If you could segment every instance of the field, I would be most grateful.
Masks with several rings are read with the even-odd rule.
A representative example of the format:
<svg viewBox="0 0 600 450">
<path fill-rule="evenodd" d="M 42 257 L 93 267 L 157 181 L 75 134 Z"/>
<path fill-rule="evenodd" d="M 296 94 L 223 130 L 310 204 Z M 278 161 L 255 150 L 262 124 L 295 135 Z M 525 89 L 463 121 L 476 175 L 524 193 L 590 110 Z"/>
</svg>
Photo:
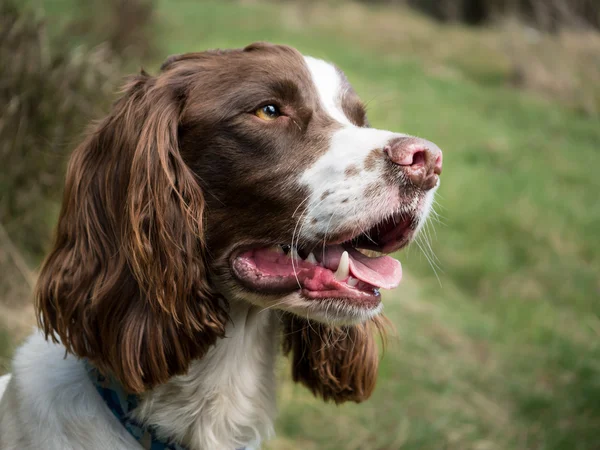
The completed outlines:
<svg viewBox="0 0 600 450">
<path fill-rule="evenodd" d="M 364 449 L 499 450 L 503 449 L 600 450 L 600 176 L 600 120 L 561 98 L 540 91 L 518 90 L 510 85 L 509 61 L 502 51 L 506 31 L 466 29 L 459 26 L 435 24 L 404 9 L 367 8 L 356 4 L 287 3 L 171 1 L 159 0 L 157 15 L 161 56 L 218 47 L 239 47 L 260 39 L 293 45 L 304 53 L 331 60 L 341 67 L 368 106 L 371 125 L 422 136 L 437 143 L 444 151 L 444 169 L 434 217 L 419 241 L 398 255 L 406 275 L 401 287 L 385 296 L 385 311 L 397 328 L 383 357 L 377 391 L 369 401 L 360 405 L 324 405 L 290 382 L 284 359 L 281 363 L 277 436 L 267 447 L 271 449 Z M 23 332 L 10 325 L 25 305 L 0 305 L 4 318 L 0 324 L 0 347 L 7 356 Z M 66 1 L 47 3 L 48 15 L 59 21 Z M 151 73 L 161 64 L 159 59 L 148 64 Z M 600 80 L 594 80 L 596 92 L 600 89 Z"/>
</svg>

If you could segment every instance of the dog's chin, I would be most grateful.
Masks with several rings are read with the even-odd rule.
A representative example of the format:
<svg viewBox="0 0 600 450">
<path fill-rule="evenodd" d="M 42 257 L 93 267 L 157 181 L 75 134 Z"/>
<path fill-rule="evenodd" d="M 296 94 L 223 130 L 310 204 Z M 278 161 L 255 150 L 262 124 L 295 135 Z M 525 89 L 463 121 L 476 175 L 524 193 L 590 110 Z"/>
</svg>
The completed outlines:
<svg viewBox="0 0 600 450">
<path fill-rule="evenodd" d="M 249 303 L 265 311 L 270 310 L 287 312 L 308 320 L 330 325 L 353 325 L 363 323 L 381 313 L 383 308 L 380 296 L 375 300 L 367 302 L 361 302 L 349 301 L 345 298 L 319 298 L 318 301 L 305 295 L 301 290 L 281 295 L 265 294 L 250 292 L 240 285 L 234 282 L 237 286 L 230 290 L 232 298 L 239 302 Z"/>
<path fill-rule="evenodd" d="M 296 292 L 288 295 L 280 300 L 281 304 L 277 306 L 283 310 L 297 315 L 301 317 L 327 324 L 342 325 L 352 325 L 362 323 L 376 316 L 382 312 L 383 306 L 379 294 L 376 301 L 371 301 L 367 303 L 362 303 L 350 302 L 344 298 L 322 298 L 317 301 L 306 297 L 300 292 Z"/>
</svg>

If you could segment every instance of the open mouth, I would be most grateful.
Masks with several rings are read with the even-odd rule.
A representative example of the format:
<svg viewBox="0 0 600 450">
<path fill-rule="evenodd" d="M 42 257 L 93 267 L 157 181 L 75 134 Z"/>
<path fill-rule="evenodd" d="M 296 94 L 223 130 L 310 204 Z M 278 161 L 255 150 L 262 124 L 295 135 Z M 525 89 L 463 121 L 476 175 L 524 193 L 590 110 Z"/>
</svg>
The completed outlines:
<svg viewBox="0 0 600 450">
<path fill-rule="evenodd" d="M 306 299 L 347 299 L 369 306 L 376 306 L 380 300 L 380 289 L 391 289 L 398 286 L 402 278 L 402 268 L 400 262 L 385 254 L 398 250 L 410 242 L 417 224 L 416 217 L 396 214 L 378 223 L 367 231 L 350 237 L 334 240 L 327 244 L 321 243 L 294 247 L 284 244 L 251 248 L 238 253 L 233 259 L 232 266 L 235 275 L 245 287 L 261 293 L 270 294 L 284 294 L 299 290 Z M 359 250 L 368 250 L 367 254 Z"/>
</svg>

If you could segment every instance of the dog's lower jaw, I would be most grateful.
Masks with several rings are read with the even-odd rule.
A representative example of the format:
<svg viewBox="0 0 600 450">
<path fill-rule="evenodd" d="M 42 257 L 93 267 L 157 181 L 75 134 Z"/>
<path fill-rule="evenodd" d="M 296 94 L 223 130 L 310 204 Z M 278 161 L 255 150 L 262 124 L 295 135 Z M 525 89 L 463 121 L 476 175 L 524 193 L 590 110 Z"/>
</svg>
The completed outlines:
<svg viewBox="0 0 600 450">
<path fill-rule="evenodd" d="M 231 321 L 226 329 L 226 338 L 220 340 L 203 358 L 192 363 L 187 374 L 179 376 L 145 394 L 139 408 L 135 412 L 136 419 L 155 426 L 162 438 L 174 438 L 192 450 L 250 448 L 254 444 L 273 436 L 273 422 L 276 412 L 274 366 L 280 343 L 278 320 L 275 313 L 246 303 L 247 302 L 230 302 Z"/>
</svg>

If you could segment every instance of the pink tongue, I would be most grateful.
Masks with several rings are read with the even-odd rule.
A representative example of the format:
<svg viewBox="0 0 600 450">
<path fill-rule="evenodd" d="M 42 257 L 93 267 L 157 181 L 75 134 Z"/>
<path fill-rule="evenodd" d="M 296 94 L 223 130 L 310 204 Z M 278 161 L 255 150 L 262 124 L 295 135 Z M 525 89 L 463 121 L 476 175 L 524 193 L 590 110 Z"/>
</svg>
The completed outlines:
<svg viewBox="0 0 600 450">
<path fill-rule="evenodd" d="M 345 249 L 339 244 L 334 246 L 328 246 L 323 260 L 323 264 L 334 271 L 338 267 L 341 256 L 344 251 L 348 251 L 350 263 L 350 274 L 354 277 L 373 286 L 388 289 L 396 288 L 400 283 L 402 276 L 402 268 L 400 262 L 389 256 L 382 256 L 373 258 L 366 256 L 354 249 Z"/>
<path fill-rule="evenodd" d="M 389 256 L 383 256 L 372 258 L 364 255 L 357 250 L 349 249 L 350 265 L 350 272 L 355 277 L 374 286 L 378 286 L 384 289 L 392 289 L 396 287 L 400 284 L 402 277 L 402 270 L 401 263 L 395 259 Z"/>
</svg>

